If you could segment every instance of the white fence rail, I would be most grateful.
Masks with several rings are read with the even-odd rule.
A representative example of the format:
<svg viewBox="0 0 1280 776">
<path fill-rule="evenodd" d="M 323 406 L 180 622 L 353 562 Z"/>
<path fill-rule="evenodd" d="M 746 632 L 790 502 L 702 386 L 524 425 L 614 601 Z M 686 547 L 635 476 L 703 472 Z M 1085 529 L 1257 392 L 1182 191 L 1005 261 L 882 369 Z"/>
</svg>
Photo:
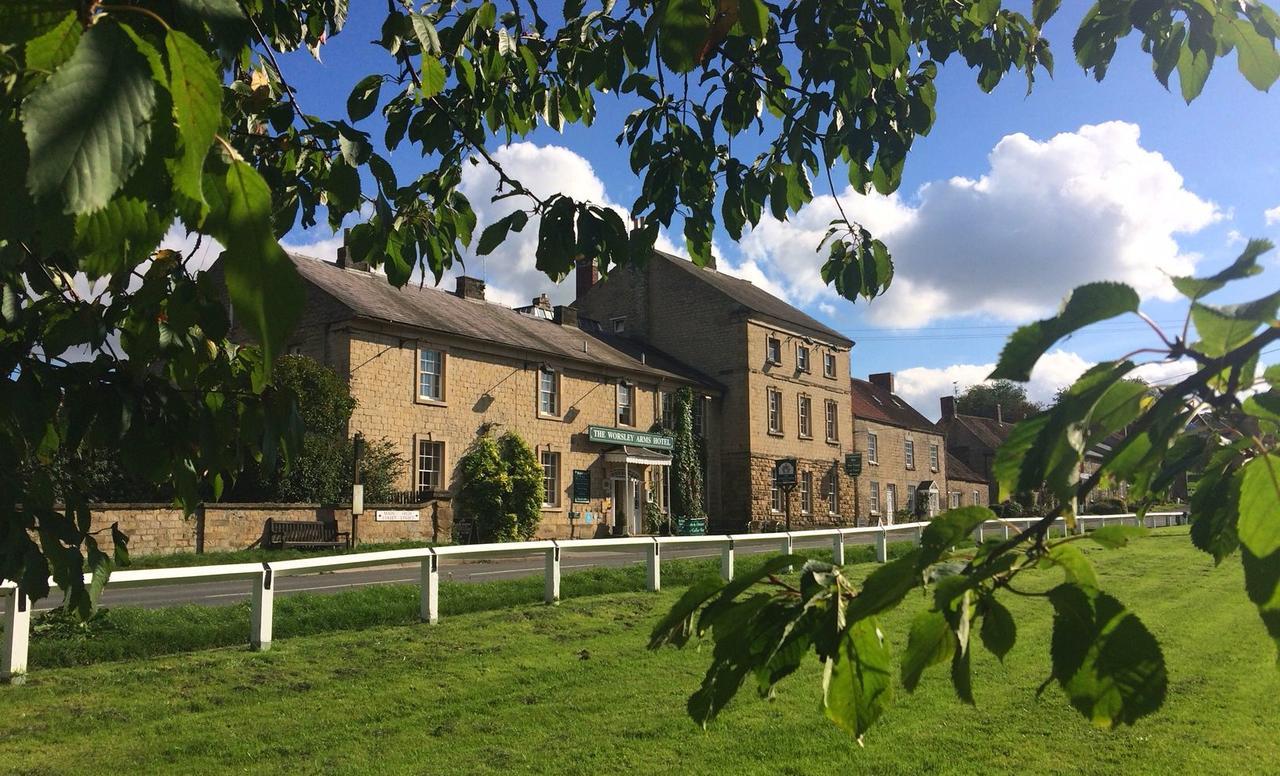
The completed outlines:
<svg viewBox="0 0 1280 776">
<path fill-rule="evenodd" d="M 890 535 L 909 534 L 917 543 L 927 522 L 894 525 L 752 534 L 535 541 L 511 543 L 457 545 L 264 562 L 143 570 L 122 570 L 112 573 L 107 586 L 114 589 L 244 579 L 251 584 L 251 649 L 268 650 L 272 637 L 275 579 L 282 577 L 387 565 L 420 564 L 420 619 L 431 624 L 439 621 L 439 564 L 441 559 L 488 559 L 536 554 L 545 555 L 544 600 L 549 604 L 559 601 L 562 554 L 589 550 L 644 554 L 646 561 L 646 587 L 651 591 L 661 590 L 661 561 L 666 549 L 681 547 L 719 548 L 721 555 L 721 575 L 726 581 L 733 579 L 736 547 L 774 545 L 781 554 L 791 554 L 796 541 L 830 538 L 834 563 L 844 564 L 847 537 L 872 536 L 877 562 L 886 562 Z M 4 633 L 0 641 L 0 681 L 17 681 L 26 673 L 31 614 L 30 601 L 9 581 L 0 587 L 0 596 L 5 599 Z M 974 538 L 979 541 L 999 535 L 1006 538 L 1041 518 L 1031 517 L 987 522 L 974 529 Z M 1137 522 L 1137 515 L 1132 514 L 1077 516 L 1080 527 Z M 1185 522 L 1185 512 L 1148 513 L 1143 522 L 1151 527 Z M 1066 532 L 1065 520 L 1060 519 L 1054 523 Z"/>
</svg>

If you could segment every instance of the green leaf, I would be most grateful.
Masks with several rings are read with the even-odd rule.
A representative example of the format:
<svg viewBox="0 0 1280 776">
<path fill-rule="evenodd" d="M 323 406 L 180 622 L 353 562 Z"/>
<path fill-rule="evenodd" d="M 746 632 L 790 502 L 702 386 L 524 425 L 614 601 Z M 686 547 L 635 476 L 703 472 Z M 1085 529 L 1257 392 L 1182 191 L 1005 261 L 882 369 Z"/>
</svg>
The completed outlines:
<svg viewBox="0 0 1280 776">
<path fill-rule="evenodd" d="M 1016 639 L 1016 624 L 1010 611 L 992 596 L 987 596 L 982 603 L 982 624 L 980 630 L 980 636 L 984 646 L 1003 662 L 1004 657 L 1014 646 Z"/>
<path fill-rule="evenodd" d="M 970 506 L 948 511 L 933 520 L 924 528 L 921 538 L 921 566 L 926 566 L 933 563 L 951 548 L 968 537 L 978 525 L 997 518 L 989 508 L 978 506 Z"/>
<path fill-rule="evenodd" d="M 759 41 L 765 40 L 768 31 L 769 17 L 769 11 L 767 5 L 761 0 L 739 0 L 740 23 L 744 32 L 753 39 Z"/>
<path fill-rule="evenodd" d="M 220 259 L 229 296 L 238 318 L 261 343 L 267 373 L 300 314 L 304 299 L 302 286 L 293 263 L 278 243 L 272 230 L 270 189 L 260 175 L 244 161 L 235 160 L 229 166 L 217 189 L 217 203 L 210 217 L 215 235 L 225 247 Z"/>
<path fill-rule="evenodd" d="M 1144 526 L 1114 525 L 1112 526 L 1104 526 L 1090 532 L 1086 535 L 1096 543 L 1108 549 L 1114 549 L 1125 546 L 1132 539 L 1146 536 L 1150 533 Z"/>
<path fill-rule="evenodd" d="M 79 4 L 74 0 L 4 0 L 0 5 L 0 41 L 18 43 L 30 40 L 46 33 L 55 27 L 65 18 L 66 14 L 75 10 Z"/>
<path fill-rule="evenodd" d="M 437 59 L 430 57 L 423 57 L 421 80 L 422 87 L 421 91 L 423 98 L 429 99 L 441 93 L 446 85 L 446 74 L 443 64 Z"/>
<path fill-rule="evenodd" d="M 648 645 L 649 650 L 656 649 L 667 644 L 682 647 L 689 639 L 693 633 L 693 616 L 709 599 L 723 589 L 724 584 L 718 577 L 708 577 L 699 580 L 684 593 L 652 631 Z"/>
<path fill-rule="evenodd" d="M 1050 650 L 1053 674 L 1066 693 L 1071 704 L 1096 726 L 1112 728 L 1119 724 L 1131 724 L 1161 707 L 1167 690 L 1167 675 L 1163 655 L 1156 639 L 1137 617 L 1109 594 L 1065 583 L 1050 591 L 1049 596 L 1055 612 Z"/>
<path fill-rule="evenodd" d="M 1061 0 L 1033 0 L 1032 7 L 1033 11 L 1032 13 L 1033 23 L 1038 27 L 1043 27 L 1056 13 L 1060 5 Z"/>
<path fill-rule="evenodd" d="M 1257 264 L 1257 259 L 1275 246 L 1268 240 L 1262 239 L 1251 239 L 1238 258 L 1228 267 L 1213 275 L 1202 278 L 1183 276 L 1171 278 L 1172 283 L 1179 292 L 1193 301 L 1222 288 L 1229 282 L 1255 275 L 1263 271 Z"/>
<path fill-rule="evenodd" d="M 875 621 L 870 619 L 855 623 L 845 631 L 834 658 L 826 662 L 823 681 L 824 692 L 823 699 L 824 710 L 828 718 L 845 731 L 859 739 L 882 714 L 892 700 L 892 684 L 890 656 Z"/>
<path fill-rule="evenodd" d="M 855 622 L 879 613 L 895 606 L 902 601 L 909 591 L 923 582 L 918 564 L 921 558 L 921 550 L 918 549 L 882 565 L 870 574 L 864 582 L 859 593 L 848 605 L 846 611 L 846 621 Z"/>
<path fill-rule="evenodd" d="M 1092 565 L 1084 555 L 1074 544 L 1066 543 L 1059 543 L 1050 548 L 1049 552 L 1043 557 L 1041 564 L 1060 567 L 1064 572 L 1067 583 L 1080 587 L 1094 589 L 1098 588 L 1098 581 Z"/>
<path fill-rule="evenodd" d="M 1242 563 L 1244 571 L 1246 592 L 1249 598 L 1257 607 L 1265 628 L 1277 646 L 1277 667 L 1280 667 L 1280 553 L 1274 553 L 1265 557 L 1259 557 L 1245 549 L 1242 553 Z"/>
<path fill-rule="evenodd" d="M 699 617 L 697 629 L 698 633 L 704 633 L 713 627 L 721 615 L 733 605 L 733 599 L 756 583 L 772 574 L 776 574 L 794 566 L 803 565 L 804 559 L 796 556 L 787 555 L 772 557 L 752 572 L 738 575 L 733 581 L 725 585 L 718 597 L 707 606 Z"/>
<path fill-rule="evenodd" d="M 121 187 L 145 155 L 151 132 L 151 120 L 156 101 L 156 90 L 147 59 L 119 25 L 106 21 L 90 27 L 70 58 L 25 101 L 21 115 L 30 156 L 27 186 L 37 199 L 57 197 L 65 204 L 65 212 L 84 213 L 103 207 Z"/>
<path fill-rule="evenodd" d="M 1267 296 L 1246 303 L 1216 307 L 1196 302 L 1191 305 L 1191 317 L 1201 341 L 1195 344 L 1197 349 L 1211 357 L 1221 356 L 1248 341 L 1258 328 L 1275 320 L 1280 301 L 1280 290 Z"/>
<path fill-rule="evenodd" d="M 193 202 L 203 206 L 205 202 L 202 183 L 204 162 L 219 127 L 222 115 L 222 89 L 216 64 L 198 43 L 180 31 L 171 29 L 166 35 L 165 44 L 170 76 L 170 87 L 181 155 L 170 166 L 175 190 Z"/>
<path fill-rule="evenodd" d="M 27 69 L 52 72 L 72 55 L 82 36 L 83 28 L 75 12 L 68 12 L 61 22 L 41 35 L 28 41 L 24 51 Z"/>
<path fill-rule="evenodd" d="M 364 77 L 354 86 L 348 97 L 346 105 L 348 114 L 352 122 L 358 121 L 372 114 L 377 106 L 383 81 L 382 74 L 372 74 Z"/>
<path fill-rule="evenodd" d="M 913 620 L 909 633 L 907 646 L 902 658 L 901 675 L 904 687 L 910 692 L 916 688 L 925 668 L 945 662 L 951 658 L 956 648 L 956 638 L 946 619 L 940 611 L 932 609 L 918 613 Z"/>
<path fill-rule="evenodd" d="M 1238 534 L 1241 543 L 1256 557 L 1266 557 L 1280 550 L 1280 456 L 1266 454 L 1255 458 L 1245 465 L 1240 485 L 1239 501 Z"/>
<path fill-rule="evenodd" d="M 1111 282 L 1095 282 L 1078 287 L 1068 296 L 1061 310 L 1056 316 L 1021 327 L 1012 334 L 1002 351 L 991 379 L 1010 379 L 1022 382 L 1029 380 L 1031 371 L 1038 359 L 1059 339 L 1085 326 L 1128 312 L 1137 313 L 1140 301 L 1136 292 L 1128 285 Z"/>
<path fill-rule="evenodd" d="M 521 209 L 511 213 L 486 227 L 482 232 L 476 248 L 477 255 L 488 255 L 504 241 L 510 231 L 520 232 L 526 224 L 528 219 L 527 213 Z"/>
<path fill-rule="evenodd" d="M 677 73 L 685 73 L 694 69 L 698 54 L 710 34 L 711 24 L 706 5 L 702 0 L 668 0 L 659 18 L 658 50 L 661 57 L 668 67 Z"/>
<path fill-rule="evenodd" d="M 1195 46 L 1190 38 L 1181 47 L 1177 64 L 1180 90 L 1185 101 L 1189 104 L 1201 93 L 1214 64 L 1215 52 L 1211 49 L 1202 48 Z"/>
<path fill-rule="evenodd" d="M 1192 518 L 1190 533 L 1193 544 L 1198 548 L 1212 555 L 1218 564 L 1239 546 L 1237 530 L 1242 474 L 1240 470 L 1225 469 L 1220 466 L 1209 466 L 1202 475 L 1191 497 L 1189 505 Z"/>
<path fill-rule="evenodd" d="M 1273 41 L 1260 34 L 1248 19 L 1234 17 L 1234 12 L 1230 24 L 1237 54 L 1238 69 L 1255 88 L 1266 92 L 1280 76 L 1280 52 L 1276 51 Z"/>
</svg>

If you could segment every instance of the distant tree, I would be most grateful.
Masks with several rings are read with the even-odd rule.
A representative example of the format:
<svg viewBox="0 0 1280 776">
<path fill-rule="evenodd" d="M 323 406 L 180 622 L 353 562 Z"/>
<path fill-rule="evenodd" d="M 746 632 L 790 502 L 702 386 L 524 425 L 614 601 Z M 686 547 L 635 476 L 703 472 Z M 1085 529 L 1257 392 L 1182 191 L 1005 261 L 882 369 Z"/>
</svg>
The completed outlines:
<svg viewBox="0 0 1280 776">
<path fill-rule="evenodd" d="M 1028 398 L 1025 386 L 1009 380 L 996 380 L 972 385 L 959 395 L 956 401 L 957 413 L 993 418 L 997 417 L 997 405 L 1001 408 L 1002 417 L 1008 421 L 1019 420 L 1030 416 L 1040 411 L 1042 407 Z"/>
<path fill-rule="evenodd" d="M 297 397 L 297 413 L 303 428 L 302 445 L 290 466 L 278 459 L 265 471 L 258 465 L 251 465 L 230 490 L 230 497 L 241 500 L 320 503 L 341 503 L 350 498 L 352 485 L 353 442 L 347 435 L 349 421 L 356 404 L 347 384 L 332 369 L 305 355 L 288 355 L 279 359 L 276 365 L 276 384 Z M 389 500 L 395 482 L 404 474 L 406 463 L 389 439 L 377 439 L 367 444 L 361 465 L 361 478 L 364 485 L 366 502 L 374 503 Z"/>
</svg>

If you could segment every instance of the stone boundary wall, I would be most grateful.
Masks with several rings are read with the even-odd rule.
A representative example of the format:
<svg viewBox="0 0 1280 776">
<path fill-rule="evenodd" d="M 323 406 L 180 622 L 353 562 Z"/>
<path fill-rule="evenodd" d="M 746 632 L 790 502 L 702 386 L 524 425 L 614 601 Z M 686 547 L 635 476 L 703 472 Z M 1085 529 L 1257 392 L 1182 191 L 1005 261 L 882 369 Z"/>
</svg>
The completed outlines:
<svg viewBox="0 0 1280 776">
<path fill-rule="evenodd" d="M 136 556 L 181 553 L 199 553 L 248 549 L 264 546 L 266 521 L 270 518 L 282 520 L 315 520 L 338 524 L 338 531 L 352 532 L 351 507 L 318 504 L 230 503 L 205 504 L 189 517 L 170 503 L 93 504 L 91 529 L 109 546 L 111 525 L 116 522 L 129 539 L 130 554 Z M 358 545 L 403 541 L 429 541 L 443 545 L 452 542 L 452 508 L 447 500 L 413 505 L 368 505 L 357 521 L 355 536 Z M 418 520 L 377 520 L 378 510 L 418 511 Z"/>
</svg>

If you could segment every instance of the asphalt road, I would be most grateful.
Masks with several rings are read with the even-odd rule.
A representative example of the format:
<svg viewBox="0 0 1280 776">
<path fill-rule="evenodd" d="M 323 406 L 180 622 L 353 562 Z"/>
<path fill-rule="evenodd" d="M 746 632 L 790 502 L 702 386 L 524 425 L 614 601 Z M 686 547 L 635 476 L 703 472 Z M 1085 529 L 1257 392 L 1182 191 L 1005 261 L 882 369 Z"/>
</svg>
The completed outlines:
<svg viewBox="0 0 1280 776">
<path fill-rule="evenodd" d="M 180 605 L 198 605 L 209 606 L 230 605 L 250 599 L 249 583 L 242 580 L 232 580 L 111 590 L 110 584 L 102 594 L 101 605 L 153 608 Z M 277 577 L 275 595 L 301 593 L 330 594 L 353 588 L 384 584 L 417 584 L 419 580 L 419 564 L 348 570 L 307 575 Z M 441 579 L 461 582 L 480 582 L 542 575 L 544 571 L 544 554 L 538 553 L 528 556 L 481 561 L 472 560 L 440 561 Z M 561 562 L 562 575 L 593 567 L 620 567 L 644 562 L 644 555 L 638 552 L 583 552 L 565 552 Z M 667 549 L 662 557 L 669 559 L 702 558 L 719 558 L 720 551 L 699 547 Z M 776 553 L 779 547 L 772 544 L 760 543 L 737 547 L 738 554 Z M 796 549 L 830 547 L 830 538 L 795 540 Z M 871 543 L 870 536 L 855 535 L 846 537 L 846 545 Z M 34 611 L 45 611 L 58 605 L 56 597 L 43 600 Z"/>
</svg>

